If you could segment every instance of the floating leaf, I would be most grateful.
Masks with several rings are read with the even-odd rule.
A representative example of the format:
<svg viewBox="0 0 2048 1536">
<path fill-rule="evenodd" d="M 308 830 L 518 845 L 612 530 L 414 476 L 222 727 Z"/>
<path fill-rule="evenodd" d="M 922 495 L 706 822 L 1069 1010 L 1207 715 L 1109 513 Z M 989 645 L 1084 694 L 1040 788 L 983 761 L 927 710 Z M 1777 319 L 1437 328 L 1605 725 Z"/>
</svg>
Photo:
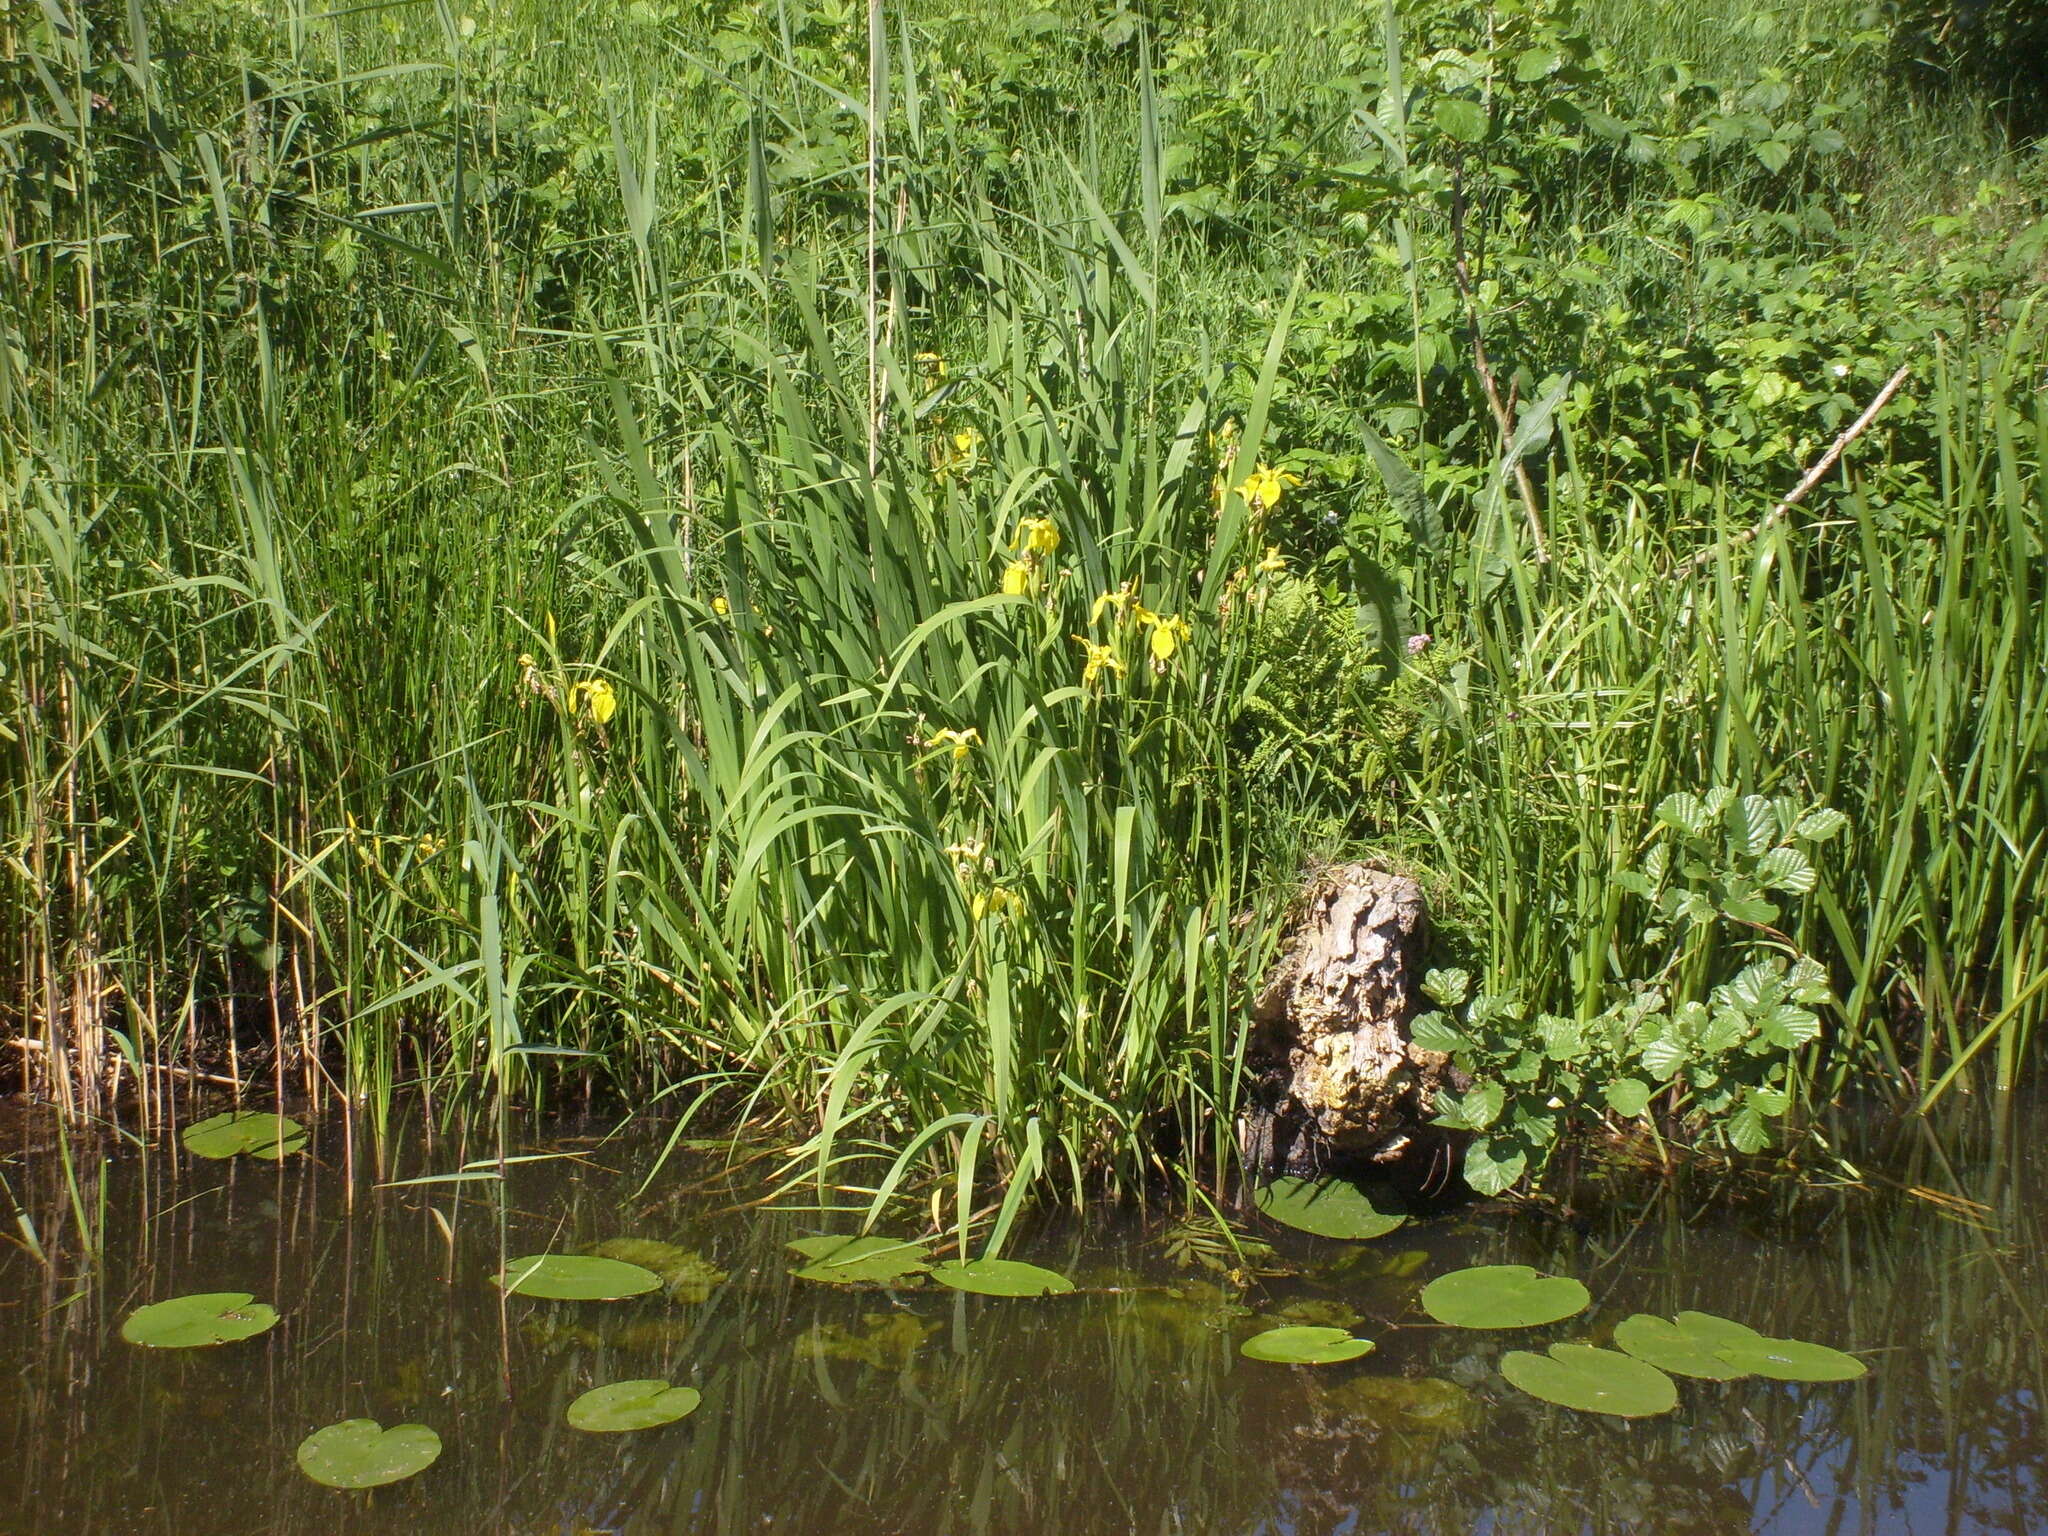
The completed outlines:
<svg viewBox="0 0 2048 1536">
<path fill-rule="evenodd" d="M 1352 1240 L 1377 1238 L 1405 1224 L 1405 1216 L 1379 1212 L 1355 1185 L 1343 1180 L 1316 1181 L 1290 1176 L 1275 1179 L 1257 1191 L 1254 1202 L 1265 1215 L 1288 1226 L 1322 1236 Z"/>
<path fill-rule="evenodd" d="M 1525 1351 L 1509 1351 L 1499 1367 L 1508 1381 L 1526 1393 L 1569 1408 L 1624 1417 L 1645 1417 L 1669 1412 L 1677 1402 L 1676 1384 L 1662 1370 L 1628 1354 L 1581 1344 L 1555 1344 L 1546 1355 Z"/>
<path fill-rule="evenodd" d="M 694 1388 L 673 1386 L 662 1379 L 624 1381 L 597 1387 L 582 1394 L 567 1407 L 566 1420 L 571 1427 L 588 1432 L 619 1432 L 656 1427 L 679 1420 L 694 1411 L 701 1401 L 701 1394 Z"/>
<path fill-rule="evenodd" d="M 1071 1293 L 1075 1287 L 1069 1278 L 1050 1270 L 1024 1262 L 1000 1259 L 983 1259 L 968 1262 L 948 1261 L 932 1267 L 929 1278 L 938 1284 L 957 1290 L 991 1296 L 1030 1297 Z"/>
<path fill-rule="evenodd" d="M 251 1293 L 203 1293 L 179 1297 L 136 1309 L 123 1323 L 120 1334 L 128 1342 L 150 1348 L 182 1348 L 208 1346 L 252 1337 L 268 1330 L 278 1322 L 280 1315 L 270 1306 L 255 1302 Z"/>
<path fill-rule="evenodd" d="M 494 1281 L 509 1293 L 543 1299 L 572 1300 L 613 1300 L 644 1294 L 662 1287 L 661 1277 L 640 1265 L 603 1257 L 546 1254 L 513 1259 Z"/>
<path fill-rule="evenodd" d="M 1675 1321 L 1643 1314 L 1632 1315 L 1616 1326 L 1613 1340 L 1624 1352 L 1670 1373 L 1711 1380 L 1733 1380 L 1752 1373 L 1749 1368 L 1734 1361 L 1726 1351 L 1728 1346 L 1762 1342 L 1761 1336 L 1747 1326 L 1704 1313 L 1689 1311 L 1678 1313 Z"/>
<path fill-rule="evenodd" d="M 669 1297 L 680 1302 L 701 1302 L 708 1299 L 711 1290 L 728 1279 L 728 1274 L 705 1259 L 695 1251 L 657 1240 L 634 1238 L 613 1238 L 595 1245 L 589 1250 L 592 1255 L 617 1260 L 647 1269 L 660 1279 Z"/>
<path fill-rule="evenodd" d="M 1439 1277 L 1421 1290 L 1420 1303 L 1433 1319 L 1452 1326 L 1479 1329 L 1534 1327 L 1572 1317 L 1590 1305 L 1590 1294 L 1579 1281 L 1563 1277 L 1547 1277 L 1522 1264 L 1471 1267 Z"/>
<path fill-rule="evenodd" d="M 259 1111 L 231 1111 L 188 1125 L 181 1134 L 181 1142 L 192 1154 L 211 1159 L 226 1159 L 241 1154 L 275 1161 L 304 1149 L 308 1136 L 303 1126 L 287 1116 Z"/>
<path fill-rule="evenodd" d="M 1867 1367 L 1852 1355 L 1826 1346 L 1795 1340 L 1759 1337 L 1752 1342 L 1739 1342 L 1724 1347 L 1720 1352 L 1746 1373 L 1784 1381 L 1815 1382 L 1853 1380 L 1866 1375 Z"/>
<path fill-rule="evenodd" d="M 1248 1358 L 1272 1363 L 1306 1365 L 1334 1363 L 1361 1357 L 1376 1348 L 1373 1341 L 1354 1337 L 1342 1328 L 1296 1325 L 1268 1329 L 1247 1339 L 1241 1346 L 1241 1353 Z"/>
<path fill-rule="evenodd" d="M 798 1278 L 821 1283 L 886 1285 L 925 1274 L 927 1268 L 926 1255 L 917 1243 L 906 1240 L 881 1237 L 816 1236 L 794 1240 L 786 1246 L 812 1262 L 791 1272 Z"/>
<path fill-rule="evenodd" d="M 441 1454 L 441 1441 L 433 1429 L 417 1424 L 400 1424 L 385 1430 L 373 1419 L 354 1419 L 333 1424 L 312 1433 L 297 1447 L 296 1460 L 301 1472 L 314 1481 L 333 1488 L 356 1490 L 382 1486 L 414 1475 L 433 1463 Z"/>
</svg>

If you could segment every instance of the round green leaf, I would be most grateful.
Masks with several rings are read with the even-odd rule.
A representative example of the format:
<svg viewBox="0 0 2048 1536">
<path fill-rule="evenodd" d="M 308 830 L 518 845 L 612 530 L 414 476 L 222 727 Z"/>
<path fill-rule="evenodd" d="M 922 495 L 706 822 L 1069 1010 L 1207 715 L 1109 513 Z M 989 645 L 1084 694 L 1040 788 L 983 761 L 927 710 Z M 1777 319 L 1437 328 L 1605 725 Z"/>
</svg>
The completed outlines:
<svg viewBox="0 0 2048 1536">
<path fill-rule="evenodd" d="M 373 1419 L 354 1419 L 333 1424 L 312 1433 L 297 1447 L 296 1462 L 307 1478 L 330 1487 L 355 1490 L 377 1487 L 410 1477 L 433 1463 L 441 1453 L 441 1441 L 433 1429 L 417 1424 L 401 1424 L 385 1430 Z"/>
<path fill-rule="evenodd" d="M 1318 1235 L 1351 1240 L 1364 1240 L 1379 1237 L 1405 1224 L 1405 1216 L 1379 1212 L 1354 1184 L 1341 1180 L 1316 1181 L 1290 1176 L 1275 1179 L 1257 1191 L 1254 1202 L 1265 1215 L 1284 1224 Z"/>
<path fill-rule="evenodd" d="M 1471 1267 L 1439 1277 L 1424 1288 L 1419 1299 L 1424 1310 L 1438 1322 L 1463 1328 L 1490 1329 L 1531 1327 L 1555 1322 L 1578 1314 L 1590 1304 L 1590 1294 L 1579 1281 L 1563 1277 L 1547 1277 L 1522 1264 Z"/>
<path fill-rule="evenodd" d="M 655 1427 L 681 1419 L 696 1409 L 702 1399 L 697 1389 L 672 1386 L 664 1380 L 649 1379 L 618 1382 L 594 1388 L 580 1395 L 568 1408 L 565 1416 L 570 1426 L 587 1432 L 618 1432 Z"/>
<path fill-rule="evenodd" d="M 182 1348 L 208 1346 L 248 1338 L 265 1332 L 279 1321 L 278 1313 L 268 1305 L 255 1302 L 251 1293 L 205 1293 L 183 1296 L 136 1309 L 122 1324 L 121 1335 L 129 1343 L 152 1348 Z"/>
<path fill-rule="evenodd" d="M 1479 103 L 1456 97 L 1442 97 L 1433 104 L 1433 114 L 1438 128 L 1449 137 L 1468 144 L 1479 144 L 1488 136 L 1490 124 L 1486 109 Z"/>
<path fill-rule="evenodd" d="M 1866 1375 L 1867 1367 L 1852 1355 L 1821 1345 L 1795 1340 L 1760 1337 L 1751 1342 L 1740 1342 L 1722 1347 L 1721 1354 L 1745 1373 L 1785 1381 L 1816 1382 L 1852 1380 Z"/>
<path fill-rule="evenodd" d="M 930 1277 L 937 1284 L 957 1290 L 991 1296 L 1030 1297 L 1070 1293 L 1074 1288 L 1072 1281 L 1056 1272 L 1024 1262 L 1000 1259 L 983 1259 L 968 1262 L 946 1261 L 931 1268 Z"/>
<path fill-rule="evenodd" d="M 1304 1326 L 1284 1326 L 1264 1331 L 1246 1340 L 1241 1347 L 1241 1354 L 1250 1359 L 1280 1364 L 1303 1365 L 1334 1363 L 1361 1357 L 1376 1348 L 1374 1341 L 1352 1337 L 1342 1328 Z"/>
<path fill-rule="evenodd" d="M 643 1294 L 661 1288 L 661 1277 L 642 1266 L 610 1258 L 551 1254 L 528 1256 L 512 1260 L 494 1281 L 511 1294 L 546 1299 L 571 1300 L 614 1300 Z"/>
<path fill-rule="evenodd" d="M 208 1159 L 225 1159 L 241 1154 L 275 1161 L 305 1148 L 308 1133 L 297 1121 L 279 1114 L 256 1111 L 231 1111 L 191 1124 L 183 1129 L 180 1139 L 187 1151 Z"/>
<path fill-rule="evenodd" d="M 927 1273 L 926 1257 L 920 1246 L 907 1240 L 873 1236 L 854 1237 L 818 1236 L 794 1240 L 786 1246 L 811 1262 L 792 1271 L 797 1278 L 821 1283 L 886 1285 Z"/>
<path fill-rule="evenodd" d="M 1729 1346 L 1762 1342 L 1761 1336 L 1747 1326 L 1707 1314 L 1689 1311 L 1679 1313 L 1675 1321 L 1643 1314 L 1632 1315 L 1614 1328 L 1614 1343 L 1626 1353 L 1670 1373 L 1709 1380 L 1732 1380 L 1751 1374 L 1750 1369 L 1732 1359 L 1726 1351 Z"/>
<path fill-rule="evenodd" d="M 1528 1394 L 1576 1410 L 1625 1417 L 1645 1417 L 1669 1412 L 1677 1403 L 1676 1385 L 1669 1376 L 1651 1364 L 1619 1352 L 1580 1344 L 1555 1344 L 1547 1355 L 1526 1351 L 1509 1351 L 1502 1359 L 1500 1369 L 1508 1381 Z"/>
</svg>

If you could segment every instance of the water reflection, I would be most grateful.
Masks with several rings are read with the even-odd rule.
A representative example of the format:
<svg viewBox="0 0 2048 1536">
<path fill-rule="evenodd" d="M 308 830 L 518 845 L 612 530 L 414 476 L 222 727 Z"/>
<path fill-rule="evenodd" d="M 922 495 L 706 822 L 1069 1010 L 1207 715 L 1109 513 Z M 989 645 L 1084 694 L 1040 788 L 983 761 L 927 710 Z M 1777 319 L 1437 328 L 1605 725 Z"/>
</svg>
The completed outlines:
<svg viewBox="0 0 2048 1536">
<path fill-rule="evenodd" d="M 1410 1228 L 1364 1250 L 1282 1234 L 1276 1274 L 1241 1292 L 1141 1225 L 1043 1234 L 1027 1256 L 1077 1276 L 1086 1295 L 1025 1303 L 934 1292 L 843 1293 L 790 1282 L 779 1244 L 821 1225 L 815 1213 L 747 1211 L 709 1165 L 673 1170 L 632 1198 L 652 1142 L 635 1135 L 510 1170 L 502 1203 L 490 1183 L 351 1188 L 331 1132 L 282 1167 L 149 1156 L 76 1157 L 68 1177 L 44 1126 L 0 1126 L 0 1174 L 31 1225 L 0 1256 L 0 1445 L 0 1531 L 32 1533 L 677 1533 L 1234 1532 L 1321 1536 L 1374 1532 L 2024 1532 L 2048 1529 L 2043 1475 L 2043 1154 L 1981 1128 L 1903 1137 L 1864 1186 L 1832 1191 L 1707 1186 L 1698 1178 L 1635 1192 L 1571 1192 L 1575 1210 L 1470 1211 Z M 1507 1388 L 1492 1367 L 1502 1349 L 1601 1334 L 1629 1312 L 1690 1307 L 1864 1352 L 1872 1375 L 1854 1384 L 1687 1383 L 1670 1418 L 1624 1424 L 1549 1408 Z M 505 1301 L 487 1281 L 503 1254 L 568 1248 L 626 1234 L 695 1248 L 731 1277 L 698 1304 L 653 1297 L 605 1306 Z M 1432 1274 L 1478 1262 L 1524 1262 L 1586 1279 L 1596 1307 L 1575 1322 L 1511 1337 L 1430 1326 L 1411 1301 Z M 351 1415 L 430 1424 L 444 1437 L 443 1460 L 420 1478 L 368 1496 L 334 1494 L 298 1476 L 290 1452 L 311 1428 Z M 115 1330 L 132 1307 L 187 1291 L 250 1289 L 286 1314 L 271 1334 L 222 1349 L 158 1353 L 122 1345 Z M 1358 1364 L 1296 1371 L 1242 1361 L 1236 1342 L 1280 1310 L 1303 1318 L 1349 1307 L 1381 1347 Z M 562 1423 L 567 1402 L 602 1381 L 656 1375 L 703 1390 L 698 1413 L 669 1428 L 620 1436 L 583 1436 Z M 466 1148 L 413 1142 L 396 1148 L 398 1176 L 457 1168 Z"/>
</svg>

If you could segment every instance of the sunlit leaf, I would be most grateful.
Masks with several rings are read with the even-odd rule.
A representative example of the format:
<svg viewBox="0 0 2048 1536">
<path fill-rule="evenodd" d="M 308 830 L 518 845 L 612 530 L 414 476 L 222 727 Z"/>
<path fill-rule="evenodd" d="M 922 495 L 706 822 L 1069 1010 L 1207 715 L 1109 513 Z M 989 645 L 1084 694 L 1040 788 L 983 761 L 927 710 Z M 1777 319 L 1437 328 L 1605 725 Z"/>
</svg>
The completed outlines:
<svg viewBox="0 0 2048 1536">
<path fill-rule="evenodd" d="M 229 1111 L 189 1125 L 181 1132 L 180 1141 L 192 1154 L 209 1159 L 226 1159 L 240 1154 L 275 1161 L 304 1149 L 309 1137 L 298 1121 L 275 1113 L 255 1111 Z"/>
<path fill-rule="evenodd" d="M 1271 1363 L 1305 1365 L 1335 1363 L 1360 1357 L 1375 1349 L 1374 1341 L 1353 1337 L 1342 1328 L 1307 1326 L 1282 1326 L 1256 1334 L 1242 1343 L 1241 1352 L 1247 1358 Z"/>
<path fill-rule="evenodd" d="M 875 1236 L 816 1236 L 794 1240 L 786 1246 L 811 1262 L 792 1271 L 797 1278 L 821 1283 L 886 1285 L 925 1274 L 928 1267 L 925 1253 L 917 1243 L 908 1240 Z"/>
<path fill-rule="evenodd" d="M 1614 1343 L 1626 1353 L 1670 1373 L 1712 1380 L 1733 1380 L 1751 1373 L 1722 1352 L 1725 1346 L 1761 1341 L 1761 1336 L 1743 1324 L 1700 1312 L 1684 1311 L 1673 1320 L 1642 1314 L 1632 1315 L 1614 1329 Z"/>
<path fill-rule="evenodd" d="M 1285 1175 L 1258 1189 L 1254 1200 L 1261 1213 L 1281 1223 L 1316 1235 L 1353 1240 L 1369 1240 L 1393 1231 L 1405 1223 L 1405 1215 L 1380 1212 L 1356 1185 L 1344 1180 L 1311 1180 Z"/>
<path fill-rule="evenodd" d="M 1440 1277 L 1425 1287 L 1418 1298 L 1425 1312 L 1439 1322 L 1463 1328 L 1487 1329 L 1532 1327 L 1555 1322 L 1578 1314 L 1590 1304 L 1590 1294 L 1581 1282 L 1565 1277 L 1548 1277 L 1523 1264 L 1470 1267 Z"/>
<path fill-rule="evenodd" d="M 386 1485 L 415 1475 L 433 1463 L 441 1453 L 441 1441 L 433 1429 L 417 1424 L 400 1424 L 385 1430 L 373 1419 L 354 1419 L 329 1425 L 309 1435 L 297 1448 L 296 1461 L 301 1471 L 313 1481 L 339 1489 L 361 1490 Z"/>
<path fill-rule="evenodd" d="M 1073 1282 L 1062 1274 L 1024 1262 L 1000 1259 L 982 1259 L 968 1262 L 948 1261 L 932 1267 L 928 1277 L 935 1283 L 952 1289 L 990 1296 L 1025 1297 L 1065 1294 L 1074 1291 Z"/>
<path fill-rule="evenodd" d="M 701 1401 L 701 1394 L 694 1388 L 673 1386 L 662 1379 L 620 1381 L 594 1388 L 578 1396 L 566 1410 L 566 1420 L 571 1427 L 588 1432 L 621 1432 L 655 1427 L 679 1420 L 694 1411 Z"/>
<path fill-rule="evenodd" d="M 1530 1395 L 1576 1410 L 1625 1417 L 1645 1417 L 1667 1413 L 1677 1405 L 1676 1385 L 1664 1371 L 1629 1355 L 1584 1344 L 1553 1344 L 1547 1354 L 1512 1350 L 1503 1357 L 1499 1368 L 1509 1382 Z"/>
<path fill-rule="evenodd" d="M 627 1298 L 660 1289 L 661 1277 L 640 1265 L 602 1257 L 550 1254 L 527 1256 L 511 1261 L 494 1281 L 510 1293 L 543 1299 L 597 1301 Z"/>
<path fill-rule="evenodd" d="M 280 1320 L 274 1308 L 256 1301 L 250 1292 L 188 1294 L 139 1308 L 123 1322 L 120 1332 L 125 1341 L 149 1348 L 184 1348 L 208 1346 L 249 1338 L 267 1331 Z"/>
</svg>

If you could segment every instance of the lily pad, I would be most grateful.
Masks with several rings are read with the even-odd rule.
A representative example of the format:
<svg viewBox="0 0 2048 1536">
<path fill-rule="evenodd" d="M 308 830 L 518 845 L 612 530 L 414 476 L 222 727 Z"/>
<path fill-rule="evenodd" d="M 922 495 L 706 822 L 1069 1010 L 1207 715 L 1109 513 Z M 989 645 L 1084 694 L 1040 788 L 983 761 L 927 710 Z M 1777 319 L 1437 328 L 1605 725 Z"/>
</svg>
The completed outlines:
<svg viewBox="0 0 2048 1536">
<path fill-rule="evenodd" d="M 674 1301 L 695 1303 L 707 1300 L 712 1290 L 728 1278 L 728 1274 L 702 1257 L 698 1252 L 657 1240 L 625 1237 L 610 1239 L 595 1245 L 589 1250 L 592 1255 L 617 1260 L 645 1268 L 659 1277 L 668 1296 Z"/>
<path fill-rule="evenodd" d="M 251 1293 L 204 1293 L 182 1296 L 136 1309 L 122 1324 L 121 1335 L 127 1342 L 150 1348 L 182 1348 L 208 1346 L 249 1338 L 267 1331 L 280 1320 L 274 1308 L 255 1301 Z"/>
<path fill-rule="evenodd" d="M 660 1426 L 683 1418 L 698 1408 L 702 1395 L 694 1388 L 673 1386 L 662 1379 L 624 1381 L 597 1387 L 585 1392 L 569 1405 L 565 1417 L 570 1427 L 589 1432 L 620 1432 Z"/>
<path fill-rule="evenodd" d="M 1354 1337 L 1341 1328 L 1302 1326 L 1282 1326 L 1256 1334 L 1242 1343 L 1240 1352 L 1247 1358 L 1273 1363 L 1293 1365 L 1308 1365 L 1334 1363 L 1361 1357 L 1376 1348 L 1373 1341 Z"/>
<path fill-rule="evenodd" d="M 275 1161 L 304 1149 L 309 1136 L 300 1122 L 279 1114 L 257 1111 L 229 1111 L 184 1127 L 180 1139 L 186 1149 L 199 1157 L 224 1160 L 241 1154 Z"/>
<path fill-rule="evenodd" d="M 1653 1365 L 1621 1352 L 1580 1344 L 1555 1344 L 1546 1355 L 1527 1351 L 1510 1351 L 1503 1357 L 1499 1368 L 1508 1381 L 1528 1394 L 1572 1409 L 1624 1417 L 1646 1417 L 1666 1413 L 1676 1406 L 1677 1392 L 1672 1378 Z"/>
<path fill-rule="evenodd" d="M 1790 1339 L 1759 1337 L 1752 1341 L 1725 1346 L 1721 1353 L 1746 1373 L 1783 1381 L 1816 1382 L 1853 1380 L 1867 1375 L 1867 1366 L 1850 1354 L 1822 1345 Z"/>
<path fill-rule="evenodd" d="M 1739 1323 L 1700 1312 L 1686 1311 L 1672 1320 L 1636 1313 L 1614 1327 L 1614 1343 L 1626 1353 L 1670 1373 L 1709 1380 L 1731 1380 L 1752 1374 L 1751 1368 L 1731 1357 L 1730 1348 L 1765 1342 L 1757 1332 Z"/>
<path fill-rule="evenodd" d="M 1580 1313 L 1590 1304 L 1590 1294 L 1580 1281 L 1564 1277 L 1546 1277 L 1524 1264 L 1469 1267 L 1440 1277 L 1423 1288 L 1419 1299 L 1424 1311 L 1438 1322 L 1463 1328 L 1494 1329 L 1531 1327 L 1556 1322 Z"/>
<path fill-rule="evenodd" d="M 439 1458 L 442 1444 L 435 1430 L 419 1424 L 399 1424 L 385 1430 L 373 1419 L 355 1419 L 332 1424 L 312 1433 L 297 1447 L 296 1460 L 301 1471 L 313 1481 L 339 1489 L 359 1490 L 386 1485 L 415 1475 Z"/>
<path fill-rule="evenodd" d="M 661 1277 L 640 1265 L 603 1257 L 547 1254 L 515 1258 L 494 1281 L 509 1293 L 543 1299 L 570 1300 L 613 1300 L 644 1294 L 661 1288 Z"/>
<path fill-rule="evenodd" d="M 936 1283 L 952 1289 L 990 1296 L 1027 1297 L 1066 1294 L 1075 1290 L 1072 1281 L 1059 1273 L 1024 1262 L 1000 1259 L 982 1259 L 968 1262 L 948 1261 L 932 1267 L 929 1278 Z"/>
<path fill-rule="evenodd" d="M 1272 1181 L 1256 1191 L 1255 1202 L 1263 1214 L 1281 1223 L 1316 1235 L 1351 1240 L 1366 1240 L 1384 1235 L 1405 1224 L 1406 1216 L 1379 1212 L 1357 1186 L 1343 1180 L 1310 1180 L 1287 1175 Z"/>
<path fill-rule="evenodd" d="M 928 1266 L 921 1246 L 908 1240 L 874 1236 L 816 1236 L 794 1240 L 786 1246 L 811 1262 L 792 1271 L 797 1278 L 821 1283 L 890 1285 L 926 1274 Z"/>
</svg>

